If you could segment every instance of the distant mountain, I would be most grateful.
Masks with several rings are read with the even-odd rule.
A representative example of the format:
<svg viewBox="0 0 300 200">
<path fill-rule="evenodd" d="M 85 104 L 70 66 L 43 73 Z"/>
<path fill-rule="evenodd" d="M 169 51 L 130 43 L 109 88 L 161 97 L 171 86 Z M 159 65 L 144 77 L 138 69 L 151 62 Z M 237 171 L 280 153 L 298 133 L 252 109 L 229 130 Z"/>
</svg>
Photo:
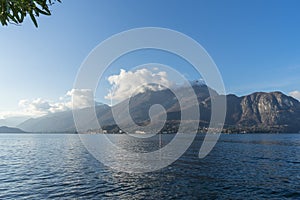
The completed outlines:
<svg viewBox="0 0 300 200">
<path fill-rule="evenodd" d="M 260 92 L 240 97 L 232 94 L 226 96 L 227 102 L 227 113 L 223 132 L 293 132 L 298 133 L 300 130 L 300 103 L 295 99 L 280 92 L 272 92 L 268 93 Z M 134 122 L 140 125 L 144 125 L 150 123 L 149 111 L 150 107 L 155 104 L 159 104 L 163 106 L 167 112 L 167 127 L 176 127 L 181 119 L 181 112 L 193 109 L 191 105 L 191 97 L 185 95 L 183 98 L 184 105 L 180 106 L 175 94 L 170 89 L 157 91 L 147 90 L 146 92 L 135 95 L 131 99 L 123 101 L 111 108 L 103 104 L 96 107 L 96 112 L 99 123 L 106 129 L 115 132 L 119 131 L 118 127 L 112 114 L 112 109 L 116 110 L 117 116 L 127 116 L 123 105 L 129 103 L 130 114 Z M 17 127 L 26 131 L 35 132 L 72 132 L 76 131 L 71 110 L 59 113 L 52 114 L 42 117 L 28 120 Z M 199 120 L 200 130 L 205 130 L 210 121 L 211 113 L 211 98 L 218 98 L 225 97 L 218 94 L 217 92 L 203 84 L 192 84 L 199 103 L 200 118 L 190 120 Z M 183 94 L 187 88 L 181 87 L 176 89 L 176 93 Z M 128 123 L 128 117 L 121 117 L 121 123 L 124 124 Z M 157 113 L 156 117 L 160 117 L 161 113 Z"/>
<path fill-rule="evenodd" d="M 0 129 L 0 133 L 25 133 L 23 130 L 16 128 L 9 127 L 5 126 L 1 126 Z"/>
<path fill-rule="evenodd" d="M 9 117 L 4 119 L 0 119 L 0 126 L 16 127 L 16 126 L 25 121 L 29 119 L 30 117 L 25 116 L 21 116 L 19 117 Z"/>
<path fill-rule="evenodd" d="M 29 132 L 70 132 L 75 131 L 74 126 L 72 111 L 65 111 L 63 112 L 59 112 L 36 118 L 32 118 L 27 120 L 19 125 L 17 127 Z"/>
<path fill-rule="evenodd" d="M 72 111 L 68 110 L 70 111 L 66 111 L 49 114 L 41 117 L 29 119 L 17 126 L 17 127 L 29 132 L 58 132 L 56 133 L 63 132 L 76 132 L 76 128 L 74 123 Z M 108 109 L 109 111 L 110 107 L 104 104 L 97 104 L 96 107 L 96 112 L 98 113 L 102 113 L 104 114 Z"/>
</svg>

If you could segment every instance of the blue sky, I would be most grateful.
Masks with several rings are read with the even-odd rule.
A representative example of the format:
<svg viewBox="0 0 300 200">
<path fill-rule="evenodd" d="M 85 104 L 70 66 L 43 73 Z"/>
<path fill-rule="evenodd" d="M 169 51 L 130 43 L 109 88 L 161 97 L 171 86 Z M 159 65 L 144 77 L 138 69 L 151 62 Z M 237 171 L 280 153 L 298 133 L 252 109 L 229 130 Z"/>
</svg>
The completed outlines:
<svg viewBox="0 0 300 200">
<path fill-rule="evenodd" d="M 162 27 L 177 30 L 193 38 L 205 48 L 218 66 L 224 81 L 227 93 L 233 93 L 243 95 L 257 91 L 281 91 L 287 94 L 291 92 L 300 90 L 300 25 L 299 1 L 200 1 L 147 0 L 143 1 L 133 0 L 116 1 L 88 0 L 69 1 L 64 0 L 62 4 L 57 4 L 52 7 L 52 17 L 41 16 L 38 20 L 40 28 L 36 28 L 28 18 L 22 26 L 9 25 L 8 27 L 0 27 L 0 74 L 2 98 L 0 100 L 0 112 L 18 111 L 19 100 L 33 100 L 37 98 L 55 101 L 71 90 L 78 70 L 82 62 L 91 50 L 102 41 L 114 34 L 133 28 L 144 27 Z M 193 78 L 193 73 L 189 68 L 185 68 L 185 74 Z M 127 60 L 121 68 L 129 67 L 131 62 Z M 115 65 L 114 72 L 119 71 Z M 174 67 L 180 69 L 179 65 Z M 148 61 L 149 57 L 144 60 Z"/>
</svg>

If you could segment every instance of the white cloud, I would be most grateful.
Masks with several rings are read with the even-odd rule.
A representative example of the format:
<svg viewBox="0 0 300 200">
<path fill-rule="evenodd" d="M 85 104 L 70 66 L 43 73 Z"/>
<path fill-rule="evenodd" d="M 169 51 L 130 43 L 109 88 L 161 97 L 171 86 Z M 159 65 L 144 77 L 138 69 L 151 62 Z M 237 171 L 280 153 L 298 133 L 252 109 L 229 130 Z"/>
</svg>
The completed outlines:
<svg viewBox="0 0 300 200">
<path fill-rule="evenodd" d="M 12 117 L 22 117 L 31 116 L 22 111 L 3 111 L 1 112 L 0 113 L 0 119 L 6 119 Z"/>
<path fill-rule="evenodd" d="M 93 94 L 92 90 L 88 89 L 73 89 L 69 91 L 68 91 L 66 95 L 71 97 L 72 99 L 73 100 L 69 102 L 68 106 L 71 108 L 77 109 L 80 108 L 90 107 L 94 105 L 94 101 Z"/>
<path fill-rule="evenodd" d="M 40 98 L 38 98 L 31 101 L 26 99 L 24 99 L 19 101 L 19 107 L 24 111 L 22 112 L 30 114 L 35 115 L 40 115 L 47 114 L 51 106 L 49 102 Z"/>
<path fill-rule="evenodd" d="M 92 106 L 94 102 L 93 97 L 92 91 L 87 89 L 73 89 L 68 91 L 65 96 L 61 97 L 56 101 L 47 100 L 38 98 L 32 100 L 26 99 L 20 100 L 18 104 L 20 110 L 16 111 L 5 111 L 0 113 L 0 118 L 5 118 L 17 116 L 27 116 L 36 117 L 51 113 L 59 112 L 69 110 L 73 109 L 71 108 L 77 109 Z"/>
<path fill-rule="evenodd" d="M 293 97 L 294 97 L 294 98 L 299 100 L 300 102 L 300 91 L 293 91 L 288 94 Z"/>
<path fill-rule="evenodd" d="M 127 71 L 123 69 L 120 70 L 120 74 L 116 75 L 108 76 L 108 80 L 112 87 L 108 94 L 105 97 L 105 99 L 120 101 L 130 97 L 135 94 L 145 92 L 145 88 L 155 91 L 164 89 L 165 87 L 170 88 L 173 84 L 169 79 L 168 81 L 167 73 L 163 71 L 153 72 L 145 68 L 139 69 L 133 72 L 131 71 Z"/>
</svg>

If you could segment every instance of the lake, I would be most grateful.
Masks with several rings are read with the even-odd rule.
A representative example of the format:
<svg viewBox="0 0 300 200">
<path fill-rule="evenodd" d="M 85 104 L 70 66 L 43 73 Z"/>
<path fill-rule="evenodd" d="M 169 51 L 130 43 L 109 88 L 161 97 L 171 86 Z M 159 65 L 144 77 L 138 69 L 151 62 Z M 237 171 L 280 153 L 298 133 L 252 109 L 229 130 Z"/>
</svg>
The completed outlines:
<svg viewBox="0 0 300 200">
<path fill-rule="evenodd" d="M 198 135 L 192 145 L 181 158 L 166 168 L 153 172 L 141 174 L 130 174 L 115 171 L 103 165 L 88 153 L 77 135 L 67 134 L 0 134 L 0 199 L 116 199 L 300 199 L 300 134 L 246 134 L 222 135 L 217 144 L 209 155 L 203 159 L 197 158 L 203 135 Z M 174 136 L 171 135 L 163 135 L 162 140 L 167 141 Z M 153 147 L 158 145 L 153 139 Z M 137 147 L 141 144 L 129 143 Z M 120 134 L 112 137 L 121 138 Z"/>
</svg>

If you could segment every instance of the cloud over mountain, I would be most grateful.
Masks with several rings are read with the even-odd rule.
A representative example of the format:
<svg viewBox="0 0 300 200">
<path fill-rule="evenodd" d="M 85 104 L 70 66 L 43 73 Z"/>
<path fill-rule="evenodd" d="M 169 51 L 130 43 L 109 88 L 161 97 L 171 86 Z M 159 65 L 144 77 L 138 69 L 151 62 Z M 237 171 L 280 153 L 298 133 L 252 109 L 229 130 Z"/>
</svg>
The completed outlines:
<svg viewBox="0 0 300 200">
<path fill-rule="evenodd" d="M 127 71 L 123 69 L 120 70 L 120 74 L 116 75 L 108 76 L 108 80 L 112 87 L 109 93 L 105 97 L 105 99 L 109 99 L 119 101 L 126 99 L 135 94 L 141 93 L 148 89 L 155 91 L 165 89 L 165 87 L 170 88 L 173 84 L 168 78 L 167 73 L 163 71 L 159 71 L 155 72 L 145 68 L 134 71 Z"/>
<path fill-rule="evenodd" d="M 92 90 L 88 89 L 73 89 L 69 91 L 68 91 L 66 95 L 67 97 L 71 97 L 71 99 L 68 103 L 67 101 L 67 106 L 70 108 L 76 109 L 88 107 L 93 106 L 94 102 L 94 99 Z"/>
<path fill-rule="evenodd" d="M 93 105 L 94 101 L 93 94 L 91 90 L 87 89 L 73 89 L 69 91 L 63 96 L 58 99 L 60 100 L 49 100 L 40 98 L 32 99 L 23 99 L 19 101 L 18 105 L 20 109 L 17 111 L 5 112 L 1 112 L 0 115 L 3 119 L 4 118 L 15 116 L 28 116 L 35 117 L 45 115 L 50 113 L 54 113 L 73 109 L 77 109 L 84 108 Z"/>
<path fill-rule="evenodd" d="M 39 98 L 32 100 L 24 99 L 19 101 L 19 107 L 24 111 L 22 112 L 34 115 L 40 115 L 47 114 L 49 110 L 50 110 L 52 106 L 49 104 L 51 103 L 46 100 L 44 100 L 40 98 Z"/>
<path fill-rule="evenodd" d="M 295 98 L 300 101 L 300 91 L 293 91 L 289 93 L 289 95 Z"/>
</svg>

